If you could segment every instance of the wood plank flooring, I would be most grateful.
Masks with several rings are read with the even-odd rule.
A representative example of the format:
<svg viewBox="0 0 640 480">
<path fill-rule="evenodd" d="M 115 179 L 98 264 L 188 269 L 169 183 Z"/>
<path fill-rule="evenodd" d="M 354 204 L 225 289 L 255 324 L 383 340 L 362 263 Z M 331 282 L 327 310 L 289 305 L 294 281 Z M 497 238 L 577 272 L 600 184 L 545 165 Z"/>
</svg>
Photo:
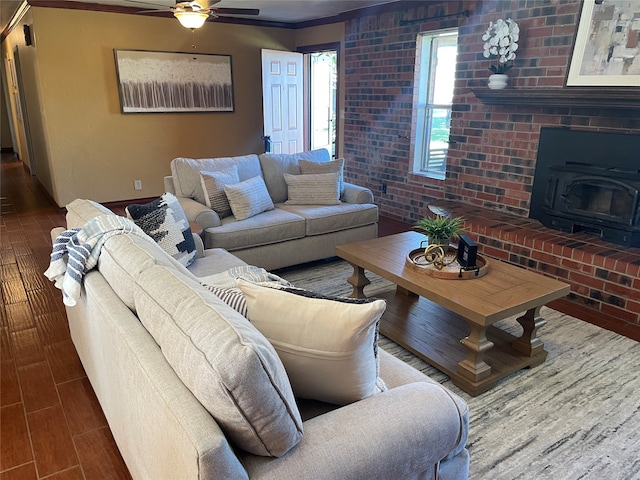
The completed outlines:
<svg viewBox="0 0 640 480">
<path fill-rule="evenodd" d="M 0 480 L 80 480 L 129 479 L 130 475 L 118 451 L 103 414 L 71 341 L 60 292 L 42 275 L 48 266 L 51 247 L 50 228 L 65 225 L 64 214 L 40 187 L 14 155 L 2 154 L 0 197 L 0 291 L 3 300 L 0 315 Z M 409 225 L 381 216 L 378 235 L 383 236 L 408 230 Z"/>
<path fill-rule="evenodd" d="M 0 288 L 3 300 L 0 316 L 0 480 L 33 480 L 37 479 L 76 480 L 126 479 L 131 478 L 117 448 L 99 404 L 83 369 L 71 340 L 60 291 L 42 275 L 48 266 L 51 249 L 50 231 L 52 227 L 65 225 L 64 215 L 13 155 L 2 154 L 1 170 L 0 261 Z"/>
</svg>

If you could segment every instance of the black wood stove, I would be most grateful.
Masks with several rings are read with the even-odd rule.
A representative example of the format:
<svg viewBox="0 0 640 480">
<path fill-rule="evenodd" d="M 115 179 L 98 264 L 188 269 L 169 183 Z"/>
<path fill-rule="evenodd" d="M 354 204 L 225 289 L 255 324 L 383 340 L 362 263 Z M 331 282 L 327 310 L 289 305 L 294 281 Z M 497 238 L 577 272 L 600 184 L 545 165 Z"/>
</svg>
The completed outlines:
<svg viewBox="0 0 640 480">
<path fill-rule="evenodd" d="M 540 138 L 529 216 L 542 222 L 545 226 L 568 232 L 584 232 L 594 234 L 606 241 L 626 246 L 640 247 L 640 135 L 581 131 L 564 128 L 542 128 Z"/>
</svg>

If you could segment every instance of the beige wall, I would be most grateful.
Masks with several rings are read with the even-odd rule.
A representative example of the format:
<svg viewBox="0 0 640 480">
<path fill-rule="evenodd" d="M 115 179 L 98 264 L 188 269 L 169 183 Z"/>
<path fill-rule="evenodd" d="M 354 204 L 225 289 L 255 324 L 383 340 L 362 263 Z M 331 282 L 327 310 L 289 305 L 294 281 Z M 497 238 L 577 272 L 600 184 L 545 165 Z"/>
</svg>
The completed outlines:
<svg viewBox="0 0 640 480">
<path fill-rule="evenodd" d="M 29 84 L 30 103 L 37 103 L 38 118 L 29 118 L 38 178 L 59 205 L 63 206 L 75 198 L 90 198 L 100 202 L 107 202 L 155 196 L 164 192 L 163 176 L 169 174 L 170 159 L 178 156 L 209 157 L 263 152 L 260 49 L 294 49 L 294 30 L 224 24 L 211 22 L 193 34 L 174 19 L 50 8 L 31 8 L 25 21 L 32 23 L 37 46 L 20 48 L 25 83 Z M 235 113 L 171 114 L 121 114 L 113 49 L 147 50 L 228 54 L 232 56 L 235 104 Z M 20 24 L 10 35 L 12 42 L 18 42 L 23 28 Z M 143 191 L 135 191 L 132 184 L 135 179 L 142 179 Z"/>
<path fill-rule="evenodd" d="M 3 84 L 0 90 L 0 148 L 4 151 L 13 151 L 13 140 L 9 120 L 9 116 L 7 108 L 7 97 L 5 94 L 5 87 L 6 83 L 5 68 L 5 62 L 0 62 L 1 68 L 0 66 Z"/>
<path fill-rule="evenodd" d="M 7 82 L 8 104 L 8 109 L 7 113 L 11 117 L 15 135 L 14 139 L 16 143 L 13 148 L 25 165 L 30 169 L 30 157 L 27 148 L 27 142 L 26 133 L 23 122 L 22 103 L 18 98 L 17 75 L 11 72 L 17 72 L 16 59 L 16 51 L 21 52 L 26 48 L 22 28 L 24 24 L 31 24 L 32 19 L 29 11 L 23 17 L 22 21 L 2 43 L 2 60 L 4 68 L 5 82 Z M 24 103 L 24 111 L 29 106 L 25 101 Z M 34 102 L 36 108 L 38 102 Z M 29 57 L 28 53 L 24 56 Z"/>
</svg>

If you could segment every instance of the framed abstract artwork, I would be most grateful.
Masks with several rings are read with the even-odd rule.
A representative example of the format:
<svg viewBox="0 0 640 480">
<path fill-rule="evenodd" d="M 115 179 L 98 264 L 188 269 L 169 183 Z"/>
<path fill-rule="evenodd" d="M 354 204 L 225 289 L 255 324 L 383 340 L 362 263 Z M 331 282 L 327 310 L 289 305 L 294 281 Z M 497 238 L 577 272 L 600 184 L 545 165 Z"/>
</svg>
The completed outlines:
<svg viewBox="0 0 640 480">
<path fill-rule="evenodd" d="M 227 55 L 124 50 L 114 50 L 121 107 L 122 113 L 195 112 L 234 112 L 234 100 L 231 63 L 231 56 Z"/>
<path fill-rule="evenodd" d="M 577 32 L 575 44 L 567 79 L 567 86 L 631 86 L 640 87 L 640 0 L 584 0 Z"/>
</svg>

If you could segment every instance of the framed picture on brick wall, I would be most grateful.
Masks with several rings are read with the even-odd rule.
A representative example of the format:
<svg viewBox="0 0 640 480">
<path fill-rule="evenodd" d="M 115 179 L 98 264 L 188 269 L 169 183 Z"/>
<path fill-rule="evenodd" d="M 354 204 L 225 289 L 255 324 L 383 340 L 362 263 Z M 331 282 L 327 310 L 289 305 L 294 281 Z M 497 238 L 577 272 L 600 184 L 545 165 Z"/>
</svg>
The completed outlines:
<svg viewBox="0 0 640 480">
<path fill-rule="evenodd" d="M 570 86 L 640 86 L 640 2 L 636 0 L 584 0 L 566 84 Z"/>
<path fill-rule="evenodd" d="M 114 50 L 122 113 L 148 113 L 207 112 L 234 112 L 234 99 L 231 66 L 231 56 L 227 55 L 127 50 Z"/>
</svg>

